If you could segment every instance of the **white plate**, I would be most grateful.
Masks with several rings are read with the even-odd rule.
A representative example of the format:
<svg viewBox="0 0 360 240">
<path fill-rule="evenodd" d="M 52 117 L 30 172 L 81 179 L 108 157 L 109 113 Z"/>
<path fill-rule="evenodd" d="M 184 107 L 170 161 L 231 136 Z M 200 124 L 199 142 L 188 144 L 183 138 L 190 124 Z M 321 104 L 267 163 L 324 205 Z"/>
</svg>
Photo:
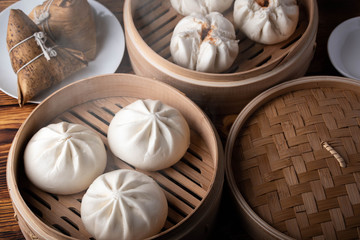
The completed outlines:
<svg viewBox="0 0 360 240">
<path fill-rule="evenodd" d="M 331 34 L 328 41 L 328 49 L 329 57 L 332 63 L 337 70 L 343 75 L 352 78 L 360 80 L 360 17 L 356 17 L 345 21 L 336 27 Z"/>
<path fill-rule="evenodd" d="M 30 101 L 34 103 L 39 103 L 45 98 L 55 91 L 75 81 L 92 76 L 106 74 L 115 72 L 120 64 L 125 50 L 125 42 L 123 30 L 119 22 L 112 12 L 95 0 L 88 0 L 95 12 L 95 16 L 97 32 L 97 54 L 95 59 L 89 62 L 87 67 L 77 72 L 64 80 L 59 84 L 48 89 Z M 7 94 L 17 99 L 17 77 L 12 68 L 6 44 L 6 36 L 8 20 L 10 9 L 21 9 L 24 13 L 29 14 L 34 7 L 44 2 L 44 0 L 22 0 L 10 6 L 0 13 L 0 89 Z"/>
</svg>

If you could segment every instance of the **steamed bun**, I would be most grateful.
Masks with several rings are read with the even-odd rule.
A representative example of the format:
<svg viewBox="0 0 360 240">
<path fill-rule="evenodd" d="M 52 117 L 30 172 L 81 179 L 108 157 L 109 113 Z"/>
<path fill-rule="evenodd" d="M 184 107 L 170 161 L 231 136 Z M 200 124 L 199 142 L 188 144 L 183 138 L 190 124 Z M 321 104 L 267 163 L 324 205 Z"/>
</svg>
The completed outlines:
<svg viewBox="0 0 360 240">
<path fill-rule="evenodd" d="M 35 186 L 45 191 L 56 194 L 73 194 L 85 190 L 92 182 L 97 177 L 105 170 L 107 159 L 105 147 L 101 139 L 97 133 L 86 127 L 79 124 L 74 124 L 65 122 L 61 122 L 56 124 L 51 124 L 40 129 L 30 140 L 26 146 L 24 154 L 24 162 L 26 175 Z"/>
<path fill-rule="evenodd" d="M 223 12 L 229 8 L 232 4 L 234 0 L 170 0 L 172 7 L 179 13 L 184 16 L 190 15 L 190 14 L 194 13 L 207 14 L 211 12 Z"/>
<path fill-rule="evenodd" d="M 239 28 L 247 37 L 256 42 L 266 44 L 273 44 L 278 43 L 287 39 L 294 33 L 299 19 L 299 8 L 296 0 L 236 0 L 234 6 L 234 13 L 233 11 L 235 26 Z"/>
<path fill-rule="evenodd" d="M 142 173 L 132 170 L 119 169 L 111 172 L 106 173 L 100 176 L 92 183 L 83 197 L 81 205 L 81 218 L 87 231 L 99 240 L 105 239 L 110 240 L 114 239 L 131 240 L 143 239 L 157 234 L 163 227 L 167 217 L 168 209 L 167 201 L 164 192 L 153 179 Z"/>
<path fill-rule="evenodd" d="M 126 162 L 137 168 L 150 171 L 155 171 L 169 167 L 181 159 L 190 145 L 190 129 L 185 119 L 177 109 L 164 104 L 160 101 L 156 100 L 147 99 L 145 100 L 138 100 L 121 109 L 114 117 L 109 125 L 108 134 L 108 140 L 109 146 L 114 155 Z"/>
<path fill-rule="evenodd" d="M 197 14 L 193 14 L 180 20 L 174 29 L 170 44 L 170 49 L 173 60 L 176 64 L 189 69 L 204 72 L 211 72 L 216 73 L 226 71 L 232 64 L 237 56 L 239 49 L 234 28 L 231 22 L 224 17 L 221 13 L 213 12 L 207 15 Z"/>
</svg>

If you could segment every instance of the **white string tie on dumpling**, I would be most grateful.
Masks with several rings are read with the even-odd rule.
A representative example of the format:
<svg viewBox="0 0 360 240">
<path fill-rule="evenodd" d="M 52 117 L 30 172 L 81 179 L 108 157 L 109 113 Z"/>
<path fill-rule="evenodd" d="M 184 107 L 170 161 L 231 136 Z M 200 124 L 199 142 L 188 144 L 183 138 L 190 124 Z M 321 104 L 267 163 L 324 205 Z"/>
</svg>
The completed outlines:
<svg viewBox="0 0 360 240">
<path fill-rule="evenodd" d="M 16 73 L 17 74 L 24 68 L 30 64 L 43 55 L 47 60 L 48 62 L 52 57 L 56 57 L 57 55 L 57 53 L 54 47 L 46 47 L 45 43 L 47 39 L 45 33 L 40 31 L 41 32 L 36 32 L 32 35 L 16 44 L 9 50 L 9 54 L 17 47 L 32 38 L 35 38 L 35 40 L 38 46 L 41 48 L 42 52 L 37 56 L 25 64 L 20 68 L 18 70 Z"/>
<path fill-rule="evenodd" d="M 45 32 L 38 32 L 34 33 L 35 40 L 37 44 L 41 48 L 45 58 L 49 61 L 51 57 L 55 57 L 57 56 L 57 52 L 52 48 L 50 47 L 46 47 L 45 43 L 47 39 L 44 33 Z"/>
<path fill-rule="evenodd" d="M 35 13 L 34 16 L 34 23 L 38 25 L 41 24 L 41 23 L 49 18 L 50 14 L 47 10 L 46 12 L 41 11 L 41 13 L 39 15 Z"/>
<path fill-rule="evenodd" d="M 34 19 L 35 24 L 39 25 L 40 24 L 46 20 L 50 17 L 50 15 L 49 11 L 50 7 L 54 0 L 50 0 L 52 1 L 48 1 L 45 5 L 43 9 L 44 10 L 40 10 L 40 14 L 38 14 L 35 10 Z"/>
<path fill-rule="evenodd" d="M 52 4 L 54 0 L 50 0 L 52 1 L 47 1 L 42 10 L 38 11 L 35 11 L 34 16 L 34 21 L 37 25 L 41 25 L 42 29 L 49 34 L 50 37 L 55 40 L 54 34 L 52 32 L 50 28 L 48 19 L 50 18 L 50 7 Z"/>
</svg>

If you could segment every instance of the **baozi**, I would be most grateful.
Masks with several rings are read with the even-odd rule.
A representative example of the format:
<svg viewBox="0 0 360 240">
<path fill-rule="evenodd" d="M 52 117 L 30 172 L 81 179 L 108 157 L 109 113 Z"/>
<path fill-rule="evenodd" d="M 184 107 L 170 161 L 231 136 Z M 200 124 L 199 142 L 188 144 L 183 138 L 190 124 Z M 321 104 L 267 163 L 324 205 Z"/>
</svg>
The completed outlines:
<svg viewBox="0 0 360 240">
<path fill-rule="evenodd" d="M 64 122 L 52 124 L 42 128 L 37 132 L 33 136 L 27 144 L 24 153 L 24 162 L 26 175 L 35 186 L 45 191 L 56 194 L 73 194 L 85 190 L 92 182 L 97 177 L 104 172 L 106 166 L 107 158 L 105 147 L 100 137 L 96 132 L 82 125 Z"/>
<path fill-rule="evenodd" d="M 116 113 L 109 126 L 108 133 L 108 141 L 110 148 L 114 155 L 135 167 L 143 170 L 154 171 L 169 167 L 181 159 L 190 145 L 190 129 L 185 119 L 177 109 L 164 104 L 158 100 L 145 99 L 147 100 L 138 100 L 128 105 Z"/>
<path fill-rule="evenodd" d="M 234 28 L 231 22 L 220 13 L 216 12 L 213 12 L 207 15 L 193 14 L 180 20 L 174 29 L 170 44 L 170 49 L 173 60 L 176 64 L 189 69 L 204 72 L 208 72 L 217 73 L 225 71 L 232 65 L 237 56 L 239 49 Z"/>
<path fill-rule="evenodd" d="M 184 16 L 187 16 L 193 13 L 207 14 L 211 12 L 223 12 L 229 8 L 232 4 L 234 0 L 170 0 L 172 7 L 179 13 Z"/>
<path fill-rule="evenodd" d="M 132 170 L 119 169 L 104 174 L 98 177 L 89 187 L 82 199 L 81 208 L 81 219 L 87 231 L 99 240 L 105 239 L 110 240 L 114 239 L 131 240 L 143 239 L 155 235 L 161 230 L 165 223 L 167 217 L 168 209 L 167 200 L 163 191 L 153 179 L 142 173 Z"/>
<path fill-rule="evenodd" d="M 296 0 L 236 0 L 234 4 L 234 11 L 233 13 L 235 25 L 237 27 L 250 39 L 256 42 L 266 44 L 273 44 L 278 43 L 287 39 L 293 34 L 297 26 L 299 15 L 299 8 Z"/>
</svg>

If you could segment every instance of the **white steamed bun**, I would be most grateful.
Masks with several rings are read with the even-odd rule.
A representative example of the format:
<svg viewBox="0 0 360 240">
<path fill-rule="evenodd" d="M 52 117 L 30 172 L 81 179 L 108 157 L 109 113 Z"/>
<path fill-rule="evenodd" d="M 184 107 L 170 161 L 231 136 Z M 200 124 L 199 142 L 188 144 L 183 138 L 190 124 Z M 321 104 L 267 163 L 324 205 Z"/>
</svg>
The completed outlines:
<svg viewBox="0 0 360 240">
<path fill-rule="evenodd" d="M 74 124 L 65 122 L 61 122 L 56 124 L 51 124 L 40 129 L 30 140 L 25 148 L 24 157 L 25 172 L 32 183 L 36 186 L 45 191 L 56 194 L 73 194 L 85 190 L 92 182 L 97 177 L 102 174 L 106 166 L 107 158 L 106 151 L 103 142 L 97 133 L 86 127 L 79 124 Z"/>
<path fill-rule="evenodd" d="M 87 231 L 97 239 L 115 240 L 119 239 L 126 240 L 135 240 L 150 237 L 158 233 L 163 227 L 167 217 L 168 209 L 167 201 L 164 192 L 153 179 L 142 173 L 132 170 L 119 169 L 111 172 L 106 173 L 100 176 L 92 183 L 83 197 L 81 205 L 81 218 Z"/>
<path fill-rule="evenodd" d="M 247 37 L 256 42 L 266 44 L 273 44 L 278 43 L 287 39 L 294 33 L 298 22 L 299 14 L 299 8 L 296 0 L 236 0 L 234 6 L 234 13 L 233 11 L 235 26 L 239 28 Z"/>
<path fill-rule="evenodd" d="M 155 171 L 169 167 L 181 159 L 190 145 L 190 129 L 185 119 L 177 109 L 164 104 L 160 101 L 156 100 L 147 99 L 145 100 L 138 100 L 125 107 L 116 113 L 109 126 L 108 133 L 108 141 L 110 148 L 114 155 L 137 168 L 150 171 Z"/>
<path fill-rule="evenodd" d="M 230 67 L 236 58 L 239 50 L 234 28 L 231 22 L 224 17 L 221 13 L 213 12 L 207 15 L 193 14 L 180 20 L 174 29 L 170 44 L 170 49 L 172 56 L 174 62 L 183 67 L 198 71 L 216 73 L 225 71 Z"/>
<path fill-rule="evenodd" d="M 179 13 L 184 16 L 190 15 L 190 14 L 194 13 L 207 14 L 211 12 L 223 12 L 229 8 L 232 4 L 234 0 L 170 0 L 172 7 Z"/>
</svg>

